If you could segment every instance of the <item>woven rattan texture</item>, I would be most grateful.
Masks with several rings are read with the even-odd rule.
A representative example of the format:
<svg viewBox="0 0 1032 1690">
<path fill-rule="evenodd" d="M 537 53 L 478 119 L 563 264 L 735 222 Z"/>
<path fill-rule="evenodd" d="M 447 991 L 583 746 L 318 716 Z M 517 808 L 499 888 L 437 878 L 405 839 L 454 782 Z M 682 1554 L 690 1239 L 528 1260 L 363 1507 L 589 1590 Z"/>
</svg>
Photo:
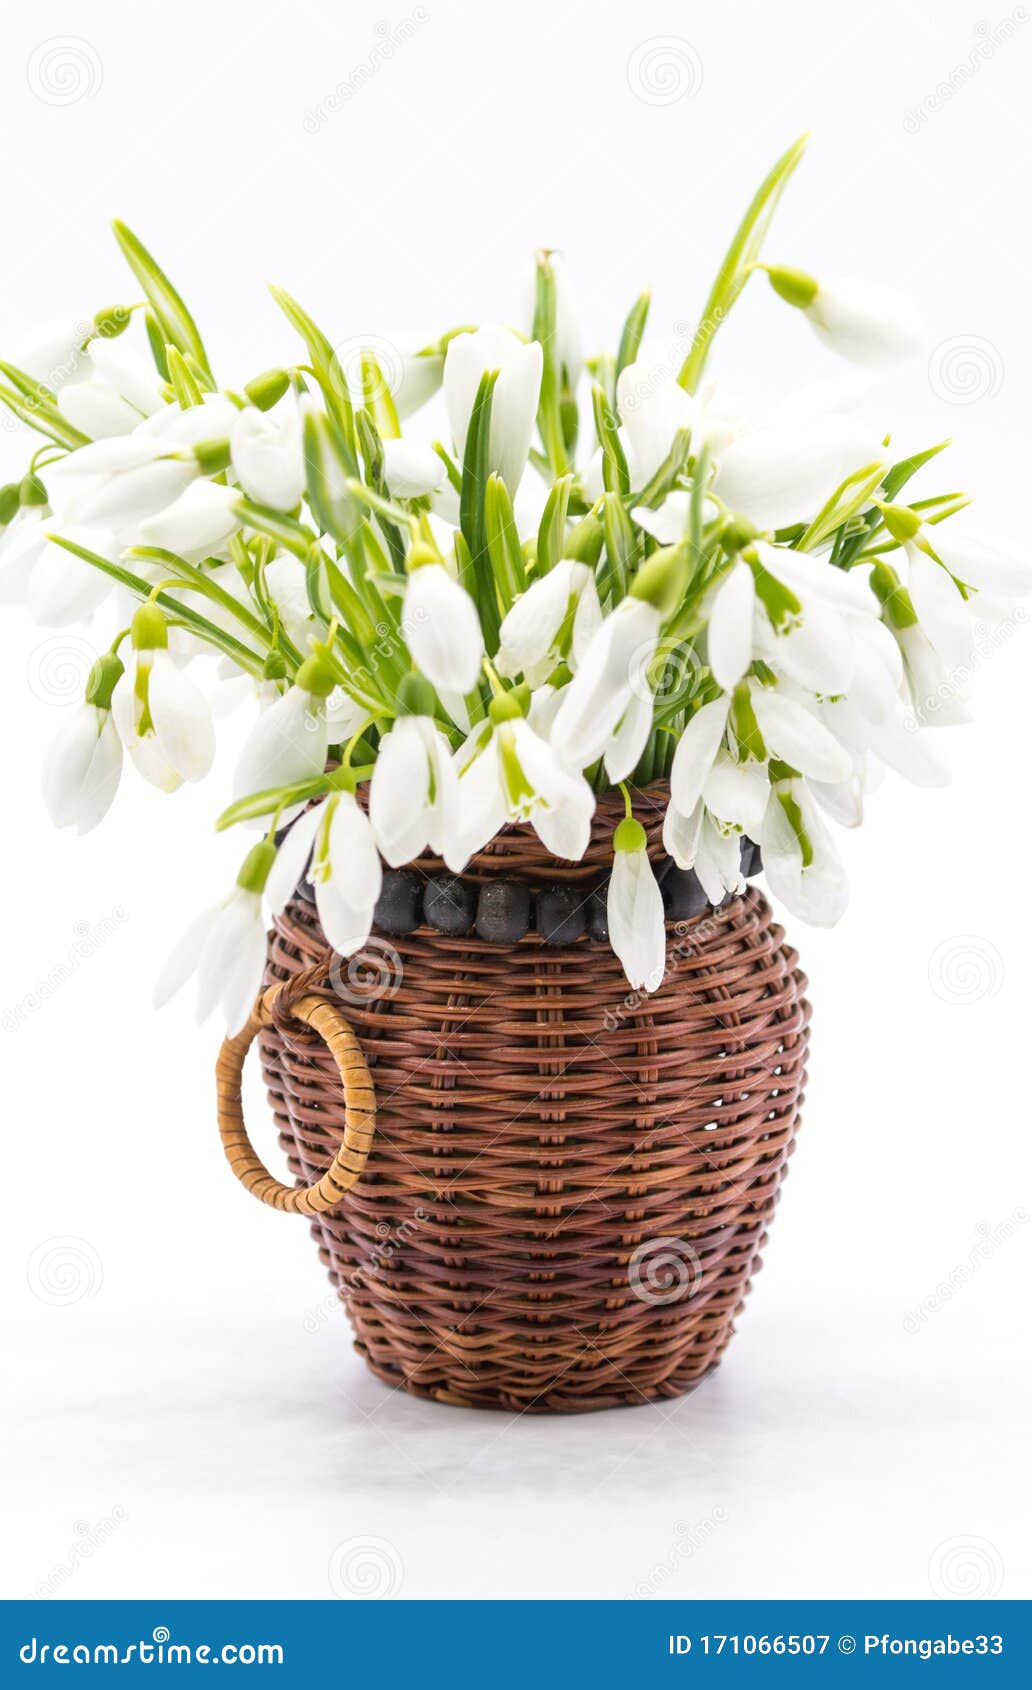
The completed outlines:
<svg viewBox="0 0 1032 1690">
<path fill-rule="evenodd" d="M 376 1094 L 376 1132 L 365 1173 L 334 1209 L 315 1218 L 312 1229 L 370 1368 L 390 1384 L 446 1402 L 524 1411 L 595 1409 L 681 1395 L 712 1369 L 726 1346 L 756 1268 L 795 1134 L 807 1049 L 805 982 L 761 893 L 753 889 L 717 911 L 668 928 L 668 972 L 653 996 L 629 994 L 619 963 L 603 945 L 547 949 L 533 933 L 509 948 L 422 929 L 402 939 L 372 938 L 366 963 L 351 970 L 328 950 L 312 906 L 297 898 L 278 923 L 271 943 L 269 979 L 287 981 L 274 1022 L 260 1033 L 264 1070 L 283 1148 L 295 1179 L 311 1185 L 332 1162 L 343 1133 L 340 1074 L 323 1041 L 289 1015 L 291 996 L 321 990 L 344 1010 L 369 1065 Z M 500 871 L 522 873 L 535 849 L 526 838 Z"/>
</svg>

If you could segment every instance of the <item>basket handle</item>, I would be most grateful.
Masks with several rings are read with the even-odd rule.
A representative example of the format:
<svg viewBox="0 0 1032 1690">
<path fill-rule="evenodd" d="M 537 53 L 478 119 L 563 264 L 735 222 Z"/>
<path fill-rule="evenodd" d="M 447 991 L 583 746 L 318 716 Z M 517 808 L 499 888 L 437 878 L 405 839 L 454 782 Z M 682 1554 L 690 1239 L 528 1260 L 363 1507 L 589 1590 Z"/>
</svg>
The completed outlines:
<svg viewBox="0 0 1032 1690">
<path fill-rule="evenodd" d="M 371 1149 L 375 1130 L 375 1095 L 369 1071 L 355 1035 L 341 1011 L 322 997 L 313 994 L 279 1002 L 285 983 L 278 983 L 259 996 L 244 1027 L 237 1035 L 225 1039 L 216 1066 L 219 1134 L 230 1168 L 247 1190 L 269 1206 L 283 1211 L 313 1215 L 331 1209 L 362 1175 Z M 244 1124 L 241 1093 L 242 1072 L 247 1052 L 260 1029 L 289 1017 L 313 1028 L 325 1041 L 334 1058 L 343 1087 L 345 1110 L 344 1136 L 331 1167 L 310 1187 L 289 1186 L 273 1177 L 255 1151 Z"/>
</svg>

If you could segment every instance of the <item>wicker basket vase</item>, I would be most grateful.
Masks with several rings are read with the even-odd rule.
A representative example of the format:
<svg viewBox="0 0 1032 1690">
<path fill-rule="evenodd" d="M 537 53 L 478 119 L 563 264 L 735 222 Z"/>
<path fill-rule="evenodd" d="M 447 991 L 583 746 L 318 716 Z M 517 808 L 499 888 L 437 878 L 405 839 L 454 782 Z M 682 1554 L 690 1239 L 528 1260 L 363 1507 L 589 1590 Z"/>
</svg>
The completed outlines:
<svg viewBox="0 0 1032 1690">
<path fill-rule="evenodd" d="M 220 1119 L 226 1152 L 237 1176 L 267 1204 L 310 1215 L 319 1249 L 370 1368 L 389 1384 L 448 1403 L 523 1411 L 588 1410 L 678 1396 L 717 1365 L 759 1260 L 797 1126 L 807 1048 L 806 983 L 761 893 L 752 888 L 715 911 L 669 924 L 665 982 L 653 995 L 632 993 L 610 948 L 587 937 L 556 947 L 533 931 L 509 946 L 420 928 L 401 938 L 374 933 L 362 957 L 346 963 L 328 948 L 312 903 L 296 896 L 270 939 L 268 987 L 244 1032 L 225 1044 L 219 1066 Z M 591 888 L 603 875 L 621 805 L 601 800 L 590 850 L 580 864 L 556 863 L 528 827 L 511 828 L 469 866 L 473 880 Z M 242 1121 L 239 1086 L 244 1056 L 255 1035 L 293 1185 L 278 1182 L 255 1156 Z M 634 804 L 654 855 L 661 856 L 662 794 L 650 788 Z M 430 859 L 413 866 L 430 875 L 441 867 Z"/>
</svg>

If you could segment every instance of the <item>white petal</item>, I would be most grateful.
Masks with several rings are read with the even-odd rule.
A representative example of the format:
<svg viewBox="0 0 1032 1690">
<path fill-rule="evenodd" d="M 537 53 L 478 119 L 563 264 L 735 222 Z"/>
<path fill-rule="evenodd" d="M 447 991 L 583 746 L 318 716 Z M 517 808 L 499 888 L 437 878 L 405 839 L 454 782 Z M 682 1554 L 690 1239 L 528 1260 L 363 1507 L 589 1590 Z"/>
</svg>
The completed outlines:
<svg viewBox="0 0 1032 1690">
<path fill-rule="evenodd" d="M 389 492 L 393 498 L 406 499 L 420 497 L 433 493 L 443 485 L 447 475 L 445 464 L 431 446 L 423 442 L 401 439 L 384 439 L 383 444 L 383 475 Z"/>
<path fill-rule="evenodd" d="M 703 793 L 707 809 L 723 822 L 739 827 L 752 838 L 757 837 L 769 796 L 769 780 L 765 767 L 754 762 L 740 764 L 723 751 L 718 757 L 705 782 Z"/>
<path fill-rule="evenodd" d="M 332 879 L 348 902 L 357 909 L 372 908 L 379 897 L 382 885 L 382 870 L 370 821 L 351 794 L 343 792 L 333 806 L 328 825 L 327 846 Z"/>
<path fill-rule="evenodd" d="M 165 510 L 140 522 L 140 534 L 146 543 L 181 554 L 215 549 L 241 526 L 234 509 L 240 497 L 236 488 L 219 485 L 206 479 L 199 479 L 189 486 Z"/>
<path fill-rule="evenodd" d="M 965 669 L 971 663 L 974 646 L 972 625 L 966 603 L 951 576 L 941 565 L 914 546 L 908 546 L 909 572 L 907 585 L 914 608 L 925 631 L 947 665 Z"/>
<path fill-rule="evenodd" d="M 296 819 L 278 848 L 276 857 L 266 883 L 265 895 L 272 916 L 280 915 L 295 892 L 312 850 L 317 830 L 324 818 L 322 805 L 315 805 Z"/>
<path fill-rule="evenodd" d="M 170 953 L 162 967 L 153 988 L 153 1002 L 155 1007 L 161 1007 L 177 993 L 185 982 L 196 970 L 220 907 L 216 906 L 200 912 L 189 925 Z"/>
<path fill-rule="evenodd" d="M 631 988 L 655 992 L 662 983 L 666 966 L 666 940 L 662 897 L 646 852 L 642 851 L 628 852 L 615 850 L 607 904 L 608 925 L 611 945 L 622 965 Z"/>
<path fill-rule="evenodd" d="M 652 697 L 632 693 L 623 717 L 614 732 L 605 751 L 605 768 L 610 780 L 615 784 L 628 778 L 633 772 L 647 744 L 652 727 L 654 706 Z"/>
<path fill-rule="evenodd" d="M 560 560 L 555 567 L 534 583 L 519 597 L 502 622 L 500 633 L 501 649 L 513 675 L 540 661 L 549 653 L 572 602 L 593 577 L 587 565 L 571 560 Z"/>
<path fill-rule="evenodd" d="M 1008 597 L 1021 597 L 1032 591 L 1032 569 L 1027 548 L 1020 549 L 1009 540 L 943 523 L 929 530 L 929 537 L 936 553 L 952 574 L 967 584 L 981 591 L 999 593 Z"/>
<path fill-rule="evenodd" d="M 370 785 L 369 815 L 380 850 L 389 865 L 397 867 L 414 859 L 428 845 L 431 767 L 418 718 L 403 715 L 381 742 Z"/>
<path fill-rule="evenodd" d="M 670 778 L 671 796 L 674 807 L 686 817 L 694 811 L 723 739 L 728 719 L 729 701 L 725 696 L 702 707 L 690 720 L 683 731 L 674 756 Z"/>
<path fill-rule="evenodd" d="M 820 284 L 815 300 L 804 312 L 818 336 L 834 351 L 852 362 L 878 367 L 913 357 L 921 348 L 924 332 L 920 318 L 911 302 L 897 290 L 858 280 L 844 279 Z"/>
<path fill-rule="evenodd" d="M 703 818 L 694 865 L 695 872 L 710 903 L 714 905 L 720 904 L 728 892 L 738 892 L 743 882 L 741 871 L 741 845 L 739 833 L 733 831 L 727 832 L 717 827 L 712 817 L 707 812 Z"/>
<path fill-rule="evenodd" d="M 851 766 L 848 754 L 824 725 L 804 706 L 771 688 L 756 687 L 752 693 L 752 703 L 760 731 L 769 752 L 803 774 L 831 783 L 847 778 Z"/>
<path fill-rule="evenodd" d="M 416 569 L 408 579 L 402 615 L 403 634 L 415 663 L 434 686 L 465 693 L 471 691 L 478 679 L 483 652 L 483 639 L 475 604 L 463 587 L 451 577 L 442 565 L 430 564 Z"/>
<path fill-rule="evenodd" d="M 663 843 L 665 852 L 673 858 L 678 867 L 683 870 L 691 869 L 695 863 L 705 812 L 705 807 L 701 799 L 689 816 L 678 811 L 672 801 L 668 805 L 663 826 Z"/>
<path fill-rule="evenodd" d="M 300 422 L 296 402 L 290 393 L 268 413 L 249 405 L 238 412 L 230 435 L 233 474 L 249 498 L 277 510 L 289 511 L 299 504 L 305 488 L 305 469 Z"/>
<path fill-rule="evenodd" d="M 713 595 L 707 634 L 708 661 L 714 677 L 725 692 L 730 692 L 741 678 L 752 659 L 752 635 L 755 594 L 753 575 L 748 565 L 741 562 L 735 565 Z"/>
<path fill-rule="evenodd" d="M 154 653 L 149 690 L 149 702 L 155 733 L 165 757 L 183 778 L 190 781 L 202 780 L 210 769 L 214 757 L 215 741 L 210 709 L 204 696 L 189 677 L 175 665 L 167 650 Z"/>
<path fill-rule="evenodd" d="M 881 457 L 881 442 L 875 431 L 849 419 L 829 417 L 820 422 L 791 429 L 757 428 L 734 442 L 720 458 L 713 485 L 714 492 L 738 515 L 746 517 L 762 529 L 778 529 L 813 517 L 840 483 L 851 473 Z"/>
<path fill-rule="evenodd" d="M 234 775 L 233 796 L 239 798 L 270 789 L 290 785 L 322 774 L 325 768 L 328 744 L 325 711 L 319 702 L 301 688 L 291 687 L 258 717 L 242 749 Z"/>
<path fill-rule="evenodd" d="M 771 793 L 760 840 L 766 881 L 771 889 L 794 913 L 813 925 L 831 926 L 842 916 L 848 902 L 848 887 L 843 868 L 829 835 L 802 783 L 792 782 L 791 791 L 802 812 L 803 823 L 812 849 L 812 861 L 804 867 L 799 841 L 776 792 Z"/>
<path fill-rule="evenodd" d="M 103 381 L 90 380 L 65 386 L 59 397 L 59 408 L 70 423 L 93 440 L 129 434 L 142 420 L 141 413 Z"/>
<path fill-rule="evenodd" d="M 506 821 L 507 811 L 499 774 L 497 752 L 494 743 L 490 741 L 459 778 L 454 822 L 443 855 L 448 868 L 457 874 L 463 870 L 471 857 L 480 851 Z"/>
</svg>

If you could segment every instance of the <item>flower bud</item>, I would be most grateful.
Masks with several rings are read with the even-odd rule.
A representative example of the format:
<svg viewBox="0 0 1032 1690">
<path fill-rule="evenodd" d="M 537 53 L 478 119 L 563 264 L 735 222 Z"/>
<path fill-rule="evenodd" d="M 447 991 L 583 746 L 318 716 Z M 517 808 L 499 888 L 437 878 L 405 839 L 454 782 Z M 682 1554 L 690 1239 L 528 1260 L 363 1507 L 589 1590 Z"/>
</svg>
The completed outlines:
<svg viewBox="0 0 1032 1690">
<path fill-rule="evenodd" d="M 626 816 L 618 825 L 613 836 L 614 851 L 633 852 L 644 850 L 647 845 L 647 838 L 643 825 L 632 816 Z"/>
<path fill-rule="evenodd" d="M 141 605 L 134 614 L 130 627 L 132 643 L 137 650 L 154 650 L 167 648 L 168 642 L 167 622 L 161 610 L 152 603 L 148 602 Z"/>
<path fill-rule="evenodd" d="M 267 371 L 245 384 L 244 392 L 252 404 L 262 411 L 270 410 L 284 395 L 290 384 L 290 377 L 285 369 L 275 368 Z"/>
<path fill-rule="evenodd" d="M 199 442 L 192 449 L 193 455 L 203 475 L 209 476 L 219 474 L 228 467 L 231 459 L 230 443 L 228 438 L 216 439 Z"/>
<path fill-rule="evenodd" d="M 24 476 L 19 486 L 19 495 L 20 503 L 23 507 L 42 506 L 48 504 L 48 495 L 44 484 L 38 475 L 31 473 Z"/>
<path fill-rule="evenodd" d="M 17 483 L 9 483 L 0 488 L 0 526 L 6 527 L 13 519 L 20 507 L 20 490 Z"/>
<path fill-rule="evenodd" d="M 271 840 L 264 839 L 252 847 L 245 858 L 237 875 L 236 884 L 245 891 L 261 894 L 264 890 L 271 869 L 276 859 L 277 852 L 275 844 Z"/>
<path fill-rule="evenodd" d="M 403 678 L 398 691 L 399 714 L 422 716 L 433 716 L 435 701 L 434 688 L 418 673 L 409 673 Z"/>
<path fill-rule="evenodd" d="M 131 319 L 131 309 L 123 305 L 115 305 L 99 311 L 94 318 L 94 334 L 105 339 L 113 339 L 122 334 L 129 326 Z"/>
<path fill-rule="evenodd" d="M 113 652 L 106 652 L 94 663 L 88 675 L 85 692 L 85 703 L 93 705 L 100 709 L 110 709 L 112 696 L 116 685 L 124 673 L 124 666 L 120 658 Z"/>
<path fill-rule="evenodd" d="M 772 287 L 781 298 L 794 307 L 804 309 L 812 305 L 818 291 L 818 281 L 807 273 L 797 269 L 786 267 L 766 266 L 767 274 Z"/>
<path fill-rule="evenodd" d="M 319 651 L 302 662 L 295 679 L 295 685 L 315 697 L 324 699 L 332 693 L 336 685 L 336 676 L 332 664 L 327 656 Z"/>
</svg>

